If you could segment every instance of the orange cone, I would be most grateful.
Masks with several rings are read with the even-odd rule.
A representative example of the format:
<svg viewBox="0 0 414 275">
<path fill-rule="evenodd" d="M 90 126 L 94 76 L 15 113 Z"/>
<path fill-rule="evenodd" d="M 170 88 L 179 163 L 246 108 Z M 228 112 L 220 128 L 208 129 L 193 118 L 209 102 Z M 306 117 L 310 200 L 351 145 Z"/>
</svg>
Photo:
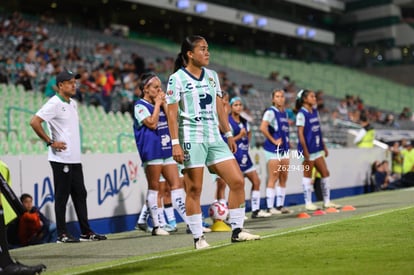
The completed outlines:
<svg viewBox="0 0 414 275">
<path fill-rule="evenodd" d="M 344 206 L 343 206 L 341 210 L 344 211 L 354 211 L 357 209 L 351 205 L 346 205 Z"/>
<path fill-rule="evenodd" d="M 319 216 L 324 215 L 327 213 L 322 210 L 317 210 L 315 211 L 314 211 L 312 215 L 315 216 Z"/>
<path fill-rule="evenodd" d="M 298 214 L 297 217 L 298 218 L 302 218 L 303 219 L 307 218 L 311 218 L 311 216 L 305 212 L 302 212 Z"/>
<path fill-rule="evenodd" d="M 338 213 L 339 211 L 339 210 L 333 207 L 332 207 L 325 209 L 325 212 L 328 213 Z"/>
</svg>

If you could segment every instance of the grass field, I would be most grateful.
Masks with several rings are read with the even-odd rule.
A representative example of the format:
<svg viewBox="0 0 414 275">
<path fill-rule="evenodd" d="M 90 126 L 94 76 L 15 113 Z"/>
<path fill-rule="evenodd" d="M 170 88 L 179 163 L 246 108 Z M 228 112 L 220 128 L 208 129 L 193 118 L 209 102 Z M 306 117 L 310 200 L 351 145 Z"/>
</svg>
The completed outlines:
<svg viewBox="0 0 414 275">
<path fill-rule="evenodd" d="M 152 237 L 143 233 L 132 232 L 110 235 L 110 240 L 100 243 L 68 245 L 49 244 L 41 248 L 43 252 L 35 258 L 34 262 L 49 260 L 47 274 L 214 274 L 362 274 L 414 274 L 414 188 L 410 191 L 400 191 L 373 194 L 347 198 L 345 202 L 351 202 L 357 207 L 357 211 L 332 214 L 306 219 L 297 219 L 295 215 L 274 218 L 264 221 L 246 221 L 247 227 L 262 236 L 262 240 L 244 243 L 230 244 L 228 232 L 207 234 L 207 240 L 213 248 L 197 251 L 191 247 L 191 236 L 184 233 L 165 238 L 159 237 Z M 19 253 L 21 262 L 33 261 L 33 252 L 22 249 Z"/>
</svg>

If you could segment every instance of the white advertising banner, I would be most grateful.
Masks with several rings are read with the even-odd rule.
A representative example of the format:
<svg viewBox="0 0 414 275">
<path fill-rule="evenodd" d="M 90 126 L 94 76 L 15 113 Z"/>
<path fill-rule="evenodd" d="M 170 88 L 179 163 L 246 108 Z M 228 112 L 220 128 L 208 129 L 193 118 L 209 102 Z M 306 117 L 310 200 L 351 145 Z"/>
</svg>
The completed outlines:
<svg viewBox="0 0 414 275">
<path fill-rule="evenodd" d="M 89 220 L 98 219 L 135 214 L 139 213 L 144 202 L 147 190 L 147 183 L 139 156 L 135 153 L 128 153 L 124 154 L 87 154 L 82 156 L 83 169 L 86 188 L 88 193 L 87 197 Z M 54 192 L 52 171 L 46 155 L 37 156 L 5 156 L 1 158 L 10 168 L 13 185 L 13 189 L 18 196 L 25 192 L 33 196 L 35 205 L 39 207 L 45 215 L 54 221 Z M 390 159 L 386 151 L 378 148 L 370 149 L 346 148 L 348 149 L 332 149 L 326 159 L 330 173 L 330 181 L 332 189 L 350 188 L 363 186 L 366 179 L 369 174 L 371 163 L 376 160 Z M 286 194 L 302 194 L 302 188 L 301 181 L 304 167 L 302 166 L 300 158 L 295 152 L 291 152 L 289 167 L 278 167 L 274 169 L 288 169 L 289 173 Z M 261 197 L 264 198 L 267 178 L 267 169 L 263 149 L 251 149 L 251 158 L 256 165 L 261 182 Z M 202 205 L 209 205 L 214 199 L 216 188 L 213 178 L 205 168 L 202 197 L 201 201 Z M 77 220 L 72 203 L 69 199 L 67 214 L 67 222 Z M 250 200 L 251 183 L 246 179 L 246 199 Z"/>
</svg>

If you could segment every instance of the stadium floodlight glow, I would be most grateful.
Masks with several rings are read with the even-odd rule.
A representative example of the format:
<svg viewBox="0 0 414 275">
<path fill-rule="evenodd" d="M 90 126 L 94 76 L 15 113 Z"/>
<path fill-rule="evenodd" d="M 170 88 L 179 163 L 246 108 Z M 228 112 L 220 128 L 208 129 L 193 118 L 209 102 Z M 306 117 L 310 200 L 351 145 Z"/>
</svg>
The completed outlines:
<svg viewBox="0 0 414 275">
<path fill-rule="evenodd" d="M 296 35 L 299 36 L 305 36 L 306 34 L 306 28 L 302 26 L 300 26 L 296 28 Z"/>
<path fill-rule="evenodd" d="M 177 0 L 176 7 L 181 10 L 183 10 L 189 8 L 190 4 L 190 1 L 188 0 Z"/>
<path fill-rule="evenodd" d="M 254 21 L 254 16 L 251 14 L 245 14 L 242 18 L 242 23 L 245 24 L 252 24 Z"/>
<path fill-rule="evenodd" d="M 205 3 L 199 3 L 194 6 L 194 11 L 199 14 L 201 14 L 207 12 L 208 8 L 207 4 Z"/>
<path fill-rule="evenodd" d="M 316 34 L 316 30 L 314 29 L 308 29 L 307 33 L 307 37 L 312 39 L 313 38 L 314 38 Z"/>
<path fill-rule="evenodd" d="M 257 26 L 262 28 L 263 27 L 267 26 L 267 18 L 261 17 L 262 18 L 258 18 L 256 21 L 256 24 Z"/>
</svg>

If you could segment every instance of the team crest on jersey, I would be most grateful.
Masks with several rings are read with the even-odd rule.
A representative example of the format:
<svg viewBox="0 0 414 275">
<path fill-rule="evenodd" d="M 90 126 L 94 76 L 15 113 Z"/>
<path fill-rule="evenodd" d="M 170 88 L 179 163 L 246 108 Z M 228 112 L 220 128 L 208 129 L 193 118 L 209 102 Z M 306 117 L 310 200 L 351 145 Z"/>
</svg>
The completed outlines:
<svg viewBox="0 0 414 275">
<path fill-rule="evenodd" d="M 170 96 L 174 93 L 173 92 L 172 90 L 168 90 L 167 93 L 168 96 Z"/>
<path fill-rule="evenodd" d="M 216 86 L 216 84 L 213 78 L 210 77 L 208 80 L 211 86 L 215 88 Z"/>
</svg>

